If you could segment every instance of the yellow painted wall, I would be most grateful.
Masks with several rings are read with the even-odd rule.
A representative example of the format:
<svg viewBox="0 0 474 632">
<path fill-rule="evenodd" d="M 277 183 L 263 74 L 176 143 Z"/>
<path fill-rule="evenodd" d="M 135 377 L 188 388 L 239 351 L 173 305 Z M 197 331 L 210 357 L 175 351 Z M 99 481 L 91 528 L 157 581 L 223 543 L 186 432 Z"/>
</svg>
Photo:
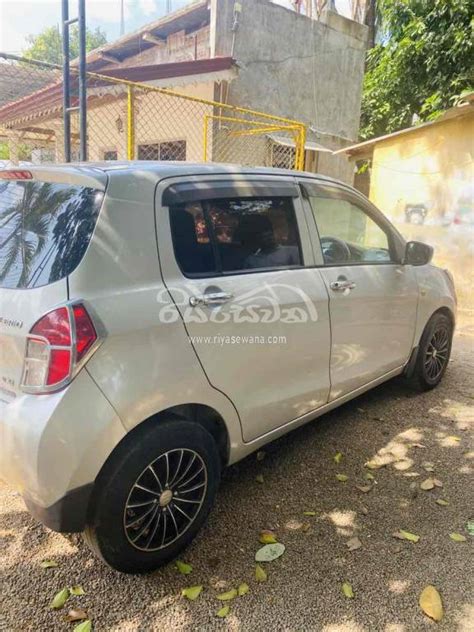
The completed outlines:
<svg viewBox="0 0 474 632">
<path fill-rule="evenodd" d="M 459 300 L 460 314 L 474 311 L 474 112 L 462 117 L 446 121 L 377 143 L 374 151 L 371 175 L 370 198 L 394 223 L 406 239 L 423 241 L 434 247 L 434 263 L 447 268 L 453 273 Z M 429 209 L 423 224 L 417 225 L 407 222 L 405 215 L 405 206 L 411 204 L 425 203 Z"/>
<path fill-rule="evenodd" d="M 403 221 L 405 204 L 426 203 L 429 207 L 426 223 L 436 223 L 455 211 L 459 198 L 473 181 L 474 123 L 474 113 L 463 117 L 445 121 L 419 130 L 377 143 L 374 152 L 371 176 L 370 199 L 386 214 L 393 220 Z"/>
</svg>

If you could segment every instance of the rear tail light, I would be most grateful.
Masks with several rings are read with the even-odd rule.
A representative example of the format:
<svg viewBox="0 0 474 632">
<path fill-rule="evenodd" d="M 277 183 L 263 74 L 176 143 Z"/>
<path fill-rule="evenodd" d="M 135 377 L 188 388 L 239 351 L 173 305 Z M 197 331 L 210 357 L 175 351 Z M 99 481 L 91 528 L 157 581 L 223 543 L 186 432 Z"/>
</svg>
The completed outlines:
<svg viewBox="0 0 474 632">
<path fill-rule="evenodd" d="M 32 179 L 33 177 L 30 171 L 24 170 L 0 170 L 0 179 L 9 180 L 19 180 Z"/>
<path fill-rule="evenodd" d="M 46 314 L 36 322 L 30 331 L 27 340 L 22 384 L 22 388 L 25 392 L 36 393 L 46 393 L 61 389 L 70 382 L 86 360 L 98 341 L 98 336 L 92 320 L 84 305 L 79 303 L 58 308 Z"/>
</svg>

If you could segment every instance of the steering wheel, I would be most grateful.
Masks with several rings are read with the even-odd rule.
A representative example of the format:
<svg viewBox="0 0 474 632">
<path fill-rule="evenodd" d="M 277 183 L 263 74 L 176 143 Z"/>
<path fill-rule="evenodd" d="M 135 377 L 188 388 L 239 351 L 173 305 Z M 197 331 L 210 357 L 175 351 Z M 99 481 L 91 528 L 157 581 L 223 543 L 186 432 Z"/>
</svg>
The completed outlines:
<svg viewBox="0 0 474 632">
<path fill-rule="evenodd" d="M 321 245 L 325 262 L 334 263 L 342 262 L 351 260 L 352 254 L 346 242 L 341 239 L 329 236 L 323 236 L 321 239 Z"/>
</svg>

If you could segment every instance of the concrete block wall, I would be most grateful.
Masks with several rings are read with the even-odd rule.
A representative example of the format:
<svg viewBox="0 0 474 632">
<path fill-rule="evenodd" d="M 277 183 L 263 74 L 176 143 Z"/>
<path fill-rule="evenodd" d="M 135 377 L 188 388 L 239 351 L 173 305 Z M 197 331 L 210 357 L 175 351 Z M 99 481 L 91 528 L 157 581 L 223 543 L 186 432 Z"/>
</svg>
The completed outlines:
<svg viewBox="0 0 474 632">
<path fill-rule="evenodd" d="M 228 103 L 250 107 L 277 115 L 304 121 L 312 130 L 309 137 L 332 149 L 337 149 L 357 141 L 360 115 L 360 107 L 365 57 L 367 30 L 364 26 L 328 10 L 318 22 L 266 0 L 239 0 L 242 12 L 234 13 L 234 0 L 211 0 L 211 56 L 233 56 L 240 66 L 239 76 L 229 85 Z M 353 167 L 344 156 L 320 154 L 319 171 L 351 183 L 353 179 Z M 236 16 L 238 21 L 237 29 L 232 30 Z"/>
</svg>

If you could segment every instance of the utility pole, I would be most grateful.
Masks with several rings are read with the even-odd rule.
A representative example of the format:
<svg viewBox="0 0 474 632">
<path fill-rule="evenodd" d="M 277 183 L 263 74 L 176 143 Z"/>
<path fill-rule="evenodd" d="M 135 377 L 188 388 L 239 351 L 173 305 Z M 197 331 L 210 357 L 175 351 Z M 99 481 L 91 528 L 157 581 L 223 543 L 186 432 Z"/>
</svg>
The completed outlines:
<svg viewBox="0 0 474 632">
<path fill-rule="evenodd" d="M 87 161 L 87 88 L 86 65 L 86 15 L 85 0 L 79 0 L 78 14 L 79 26 L 79 112 L 80 134 L 80 161 Z"/>
<path fill-rule="evenodd" d="M 124 12 L 124 0 L 120 0 L 121 4 L 120 24 L 120 35 L 123 36 L 124 34 L 125 29 Z"/>
<path fill-rule="evenodd" d="M 86 66 L 86 31 L 85 0 L 78 0 L 78 18 L 69 18 L 69 0 L 62 0 L 62 41 L 63 63 L 63 121 L 65 162 L 71 162 L 71 112 L 78 111 L 79 115 L 80 141 L 80 160 L 87 161 L 87 89 Z M 79 75 L 78 79 L 79 89 L 79 105 L 71 108 L 70 71 L 70 36 L 69 27 L 78 22 L 79 50 Z"/>
</svg>

